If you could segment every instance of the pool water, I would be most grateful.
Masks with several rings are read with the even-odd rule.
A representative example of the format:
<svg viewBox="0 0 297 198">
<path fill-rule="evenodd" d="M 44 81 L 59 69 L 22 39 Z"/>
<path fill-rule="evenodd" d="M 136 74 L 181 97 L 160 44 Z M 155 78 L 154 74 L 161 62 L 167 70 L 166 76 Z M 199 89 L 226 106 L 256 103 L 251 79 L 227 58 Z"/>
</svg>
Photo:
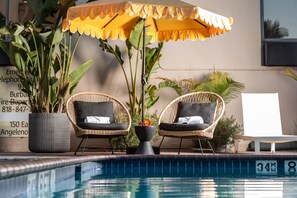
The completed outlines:
<svg viewBox="0 0 297 198">
<path fill-rule="evenodd" d="M 222 197 L 248 197 L 252 198 L 259 197 L 265 197 L 269 198 L 276 197 L 297 197 L 296 179 L 288 178 L 241 178 L 219 177 L 141 177 L 109 178 L 99 177 L 97 176 L 85 182 L 78 183 L 79 190 L 74 193 L 76 197 L 113 197 L 111 198 L 120 197 L 118 198 L 127 197 L 137 197 L 144 198 L 148 197 L 152 198 L 157 197 L 166 197 L 170 198 L 181 197 L 203 197 L 207 198 Z M 70 195 L 69 192 L 56 193 L 56 195 L 68 197 Z"/>
<path fill-rule="evenodd" d="M 150 170 L 145 168 L 132 171 L 128 169 L 120 171 L 112 169 L 108 170 L 101 170 L 100 164 L 84 164 L 81 168 L 81 175 L 80 180 L 76 182 L 77 191 L 73 192 L 64 192 L 56 193 L 57 196 L 68 197 L 73 193 L 74 197 L 110 197 L 114 198 L 133 197 L 147 198 L 164 197 L 172 198 L 179 197 L 203 197 L 207 198 L 222 197 L 244 197 L 248 198 L 265 197 L 269 198 L 276 197 L 297 197 L 297 177 L 287 177 L 239 175 L 238 174 L 227 176 L 227 175 L 203 173 L 198 172 L 194 173 L 192 168 L 186 172 L 175 168 L 165 174 L 163 168 L 151 168 Z"/>
<path fill-rule="evenodd" d="M 113 198 L 138 197 L 143 198 L 166 197 L 170 198 L 181 197 L 203 197 L 207 198 L 220 197 L 244 197 L 248 198 L 265 197 L 270 198 L 275 197 L 279 198 L 284 197 L 297 197 L 297 181 L 295 165 L 295 160 L 286 161 L 286 159 L 277 160 L 275 161 L 270 159 L 266 161 L 261 158 L 260 161 L 241 159 L 238 164 L 236 159 L 230 163 L 230 159 L 209 159 L 205 160 L 197 159 L 161 159 L 126 159 L 121 159 L 107 160 L 103 162 L 88 162 L 76 165 L 68 166 L 31 174 L 10 178 L 0 180 L 0 193 L 1 197 L 68 197 L 109 197 Z M 286 164 L 290 165 L 288 170 L 292 171 L 287 174 L 286 168 Z M 263 167 L 266 167 L 265 172 L 261 171 Z"/>
</svg>

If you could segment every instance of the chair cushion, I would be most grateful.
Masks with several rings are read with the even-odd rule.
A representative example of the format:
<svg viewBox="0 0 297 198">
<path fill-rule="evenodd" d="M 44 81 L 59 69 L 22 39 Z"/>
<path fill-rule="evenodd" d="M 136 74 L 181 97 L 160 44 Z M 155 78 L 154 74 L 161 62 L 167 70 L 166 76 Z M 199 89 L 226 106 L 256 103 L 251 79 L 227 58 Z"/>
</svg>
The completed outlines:
<svg viewBox="0 0 297 198">
<path fill-rule="evenodd" d="M 127 124 L 119 123 L 108 124 L 104 124 L 90 123 L 80 122 L 76 124 L 78 125 L 78 126 L 84 129 L 102 130 L 123 130 L 127 129 L 128 125 Z"/>
<path fill-rule="evenodd" d="M 178 122 L 178 118 L 180 117 L 197 116 L 201 116 L 203 119 L 205 124 L 210 124 L 213 122 L 215 109 L 216 108 L 216 104 L 215 102 L 209 103 L 197 103 L 180 101 L 178 104 L 178 108 L 175 120 L 175 122 Z"/>
<path fill-rule="evenodd" d="M 110 117 L 110 123 L 114 123 L 113 107 L 113 103 L 112 101 L 96 102 L 76 101 L 74 101 L 74 106 L 76 118 L 77 123 L 84 122 L 85 118 L 88 116 L 95 116 Z"/>
<path fill-rule="evenodd" d="M 209 126 L 211 125 L 207 124 L 204 124 L 206 123 L 200 124 L 185 124 L 169 123 L 160 123 L 159 127 L 161 130 L 174 131 L 188 131 L 201 130 L 205 129 Z"/>
</svg>

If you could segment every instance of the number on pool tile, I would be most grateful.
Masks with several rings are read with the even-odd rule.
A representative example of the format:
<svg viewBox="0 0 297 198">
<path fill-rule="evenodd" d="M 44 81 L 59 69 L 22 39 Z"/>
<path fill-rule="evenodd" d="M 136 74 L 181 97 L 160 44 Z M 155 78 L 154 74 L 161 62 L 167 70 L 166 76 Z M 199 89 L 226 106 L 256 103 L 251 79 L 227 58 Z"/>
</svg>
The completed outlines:
<svg viewBox="0 0 297 198">
<path fill-rule="evenodd" d="M 285 160 L 284 164 L 285 172 L 286 175 L 297 175 L 297 160 Z"/>
<path fill-rule="evenodd" d="M 277 175 L 277 161 L 275 160 L 256 160 L 256 174 L 261 175 Z"/>
</svg>

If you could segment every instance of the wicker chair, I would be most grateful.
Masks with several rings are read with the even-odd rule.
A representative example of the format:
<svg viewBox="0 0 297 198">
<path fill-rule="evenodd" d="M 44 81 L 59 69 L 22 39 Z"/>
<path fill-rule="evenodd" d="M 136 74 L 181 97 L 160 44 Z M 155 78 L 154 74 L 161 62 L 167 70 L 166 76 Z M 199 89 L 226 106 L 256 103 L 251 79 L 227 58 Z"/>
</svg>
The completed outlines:
<svg viewBox="0 0 297 198">
<path fill-rule="evenodd" d="M 225 108 L 225 104 L 223 99 L 218 95 L 214 93 L 210 92 L 196 92 L 192 93 L 186 94 L 175 99 L 167 105 L 161 113 L 158 121 L 159 129 L 158 131 L 160 136 L 163 136 L 159 146 L 160 149 L 164 139 L 166 137 L 181 138 L 178 152 L 179 155 L 183 138 L 188 138 L 192 139 L 197 138 L 200 148 L 203 155 L 203 150 L 208 150 L 202 148 L 201 140 L 206 140 L 210 148 L 214 154 L 215 153 L 209 141 L 213 138 L 213 134 L 216 126 L 218 122 L 223 115 Z M 212 122 L 206 126 L 202 127 L 198 127 L 198 128 L 194 125 L 191 126 L 186 124 L 182 124 L 176 125 L 177 116 L 179 107 L 179 103 L 182 101 L 191 104 L 200 104 L 204 103 L 205 105 L 212 104 L 214 109 Z M 163 123 L 169 125 L 169 127 L 163 127 Z"/>
<path fill-rule="evenodd" d="M 111 142 L 111 138 L 122 137 L 126 143 L 124 136 L 128 134 L 131 126 L 131 118 L 129 112 L 121 102 L 113 97 L 105 94 L 92 92 L 82 92 L 73 95 L 67 100 L 66 107 L 66 111 L 67 115 L 71 122 L 75 132 L 76 136 L 82 139 L 74 154 L 75 156 L 77 152 L 81 147 L 83 153 L 86 147 L 87 140 L 90 138 L 108 138 L 111 149 L 113 155 L 114 153 L 113 148 Z M 75 109 L 75 101 L 94 102 L 106 102 L 111 101 L 113 105 L 113 114 L 115 122 L 113 123 L 121 123 L 125 126 L 120 129 L 109 129 L 108 127 L 101 129 L 90 129 L 82 128 L 77 121 Z M 83 146 L 80 145 L 84 142 Z"/>
</svg>

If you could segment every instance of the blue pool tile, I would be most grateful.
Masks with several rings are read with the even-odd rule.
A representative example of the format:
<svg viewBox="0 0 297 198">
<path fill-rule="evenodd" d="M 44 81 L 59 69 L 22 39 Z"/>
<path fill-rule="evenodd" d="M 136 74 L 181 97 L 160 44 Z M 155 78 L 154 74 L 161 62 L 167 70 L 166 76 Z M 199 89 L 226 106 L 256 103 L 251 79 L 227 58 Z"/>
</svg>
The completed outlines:
<svg viewBox="0 0 297 198">
<path fill-rule="evenodd" d="M 118 168 L 120 168 L 124 169 L 126 165 L 125 162 L 125 160 L 120 160 L 118 163 Z"/>
<path fill-rule="evenodd" d="M 218 174 L 222 175 L 223 174 L 227 173 L 226 172 L 225 160 L 220 160 L 219 158 L 217 161 L 217 168 Z"/>
<path fill-rule="evenodd" d="M 248 168 L 249 170 L 248 161 L 246 160 L 241 160 L 240 163 L 240 173 L 243 174 L 248 174 L 249 172 Z"/>
<path fill-rule="evenodd" d="M 201 166 L 202 173 L 207 174 L 211 173 L 210 172 L 210 165 L 209 160 L 204 160 L 206 161 L 202 161 L 202 168 Z"/>
<path fill-rule="evenodd" d="M 140 166 L 140 159 L 136 159 L 138 160 L 133 160 L 132 165 L 134 169 L 141 167 Z"/>
<path fill-rule="evenodd" d="M 186 170 L 185 170 L 187 174 L 192 174 L 192 175 L 196 172 L 194 171 L 195 167 L 195 164 L 193 160 L 187 160 L 186 163 L 185 167 L 186 165 Z"/>
<path fill-rule="evenodd" d="M 105 161 L 105 166 L 104 164 L 105 168 L 110 169 L 112 165 L 112 161 Z"/>
<path fill-rule="evenodd" d="M 160 161 L 163 163 L 161 164 L 164 169 L 165 167 L 168 168 L 172 167 L 171 166 L 171 160 L 167 159 Z"/>
<path fill-rule="evenodd" d="M 147 162 L 147 166 L 150 167 L 161 167 L 156 164 L 156 160 L 154 159 L 148 159 Z"/>
<path fill-rule="evenodd" d="M 279 159 L 277 162 L 278 170 L 278 174 L 283 175 L 285 175 L 285 165 L 284 167 L 285 160 Z"/>
<path fill-rule="evenodd" d="M 146 168 L 147 164 L 147 161 L 143 159 L 144 160 L 140 160 L 140 164 L 139 164 L 141 168 Z"/>
<path fill-rule="evenodd" d="M 249 166 L 249 174 L 256 174 L 256 161 L 254 160 L 249 160 L 249 164 L 248 162 Z"/>
<path fill-rule="evenodd" d="M 166 175 L 170 175 L 171 173 L 171 169 L 168 165 L 167 167 L 165 166 L 161 168 L 163 174 Z"/>
<path fill-rule="evenodd" d="M 227 175 L 232 175 L 234 172 L 233 161 L 231 160 L 226 160 L 225 163 L 225 170 Z"/>
<path fill-rule="evenodd" d="M 240 165 L 240 161 L 236 160 L 232 160 L 233 174 L 240 174 L 241 169 Z"/>
<path fill-rule="evenodd" d="M 172 168 L 176 168 L 178 163 L 177 164 L 178 160 L 173 159 L 175 160 L 170 160 L 170 167 Z"/>
<path fill-rule="evenodd" d="M 217 159 L 211 159 L 210 161 L 209 159 L 209 164 L 210 168 L 215 169 L 217 169 L 218 164 Z"/>
<path fill-rule="evenodd" d="M 157 168 L 162 168 L 162 163 L 164 163 L 160 160 L 153 160 L 155 161 L 151 161 L 150 164 L 154 164 L 152 165 Z"/>
<path fill-rule="evenodd" d="M 185 175 L 187 171 L 185 170 L 187 169 L 185 165 L 186 163 L 183 161 L 179 161 L 181 160 L 177 161 L 177 166 L 178 174 L 180 174 Z"/>
</svg>

